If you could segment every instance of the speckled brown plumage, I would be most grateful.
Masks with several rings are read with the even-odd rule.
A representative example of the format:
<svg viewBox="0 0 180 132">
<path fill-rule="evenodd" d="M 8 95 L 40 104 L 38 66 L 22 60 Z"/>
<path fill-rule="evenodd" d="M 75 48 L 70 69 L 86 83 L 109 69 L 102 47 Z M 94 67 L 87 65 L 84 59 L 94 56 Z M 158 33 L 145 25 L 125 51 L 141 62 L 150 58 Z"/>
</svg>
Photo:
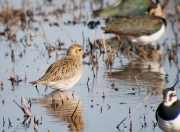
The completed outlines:
<svg viewBox="0 0 180 132">
<path fill-rule="evenodd" d="M 70 88 L 79 80 L 82 75 L 82 73 L 83 71 L 81 58 L 83 54 L 83 48 L 79 44 L 75 44 L 71 46 L 70 46 L 67 52 L 67 55 L 61 58 L 52 64 L 50 66 L 46 72 L 41 78 L 36 81 L 30 82 L 32 85 L 43 84 L 50 87 L 54 89 L 62 89 L 66 90 Z"/>
</svg>

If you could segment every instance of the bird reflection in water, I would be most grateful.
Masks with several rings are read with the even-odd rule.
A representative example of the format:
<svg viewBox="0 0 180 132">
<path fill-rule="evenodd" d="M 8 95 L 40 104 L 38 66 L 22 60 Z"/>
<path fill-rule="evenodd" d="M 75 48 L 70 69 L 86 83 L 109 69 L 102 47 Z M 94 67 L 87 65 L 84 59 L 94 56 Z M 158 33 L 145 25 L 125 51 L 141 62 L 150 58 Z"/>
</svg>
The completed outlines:
<svg viewBox="0 0 180 132">
<path fill-rule="evenodd" d="M 80 97 L 76 96 L 73 92 L 68 91 L 64 92 L 60 92 L 59 90 L 55 91 L 54 91 L 47 95 L 43 98 L 33 99 L 33 101 L 43 105 L 47 110 L 49 116 L 52 116 L 59 119 L 58 121 L 63 122 L 67 122 L 69 123 L 68 127 L 70 128 L 70 131 L 79 131 L 84 130 L 84 123 L 82 115 L 82 101 L 78 98 Z"/>
</svg>

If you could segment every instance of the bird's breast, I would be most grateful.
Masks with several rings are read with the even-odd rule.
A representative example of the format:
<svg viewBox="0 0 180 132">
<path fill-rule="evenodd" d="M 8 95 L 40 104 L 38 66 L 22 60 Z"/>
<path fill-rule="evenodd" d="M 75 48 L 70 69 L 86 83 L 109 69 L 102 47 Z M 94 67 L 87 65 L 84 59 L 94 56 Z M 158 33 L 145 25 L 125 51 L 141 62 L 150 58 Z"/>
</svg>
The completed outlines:
<svg viewBox="0 0 180 132">
<path fill-rule="evenodd" d="M 173 120 L 168 120 L 170 121 L 163 120 L 163 119 L 159 117 L 158 113 L 157 112 L 158 117 L 157 115 L 158 121 L 158 125 L 163 131 L 168 132 L 180 132 L 180 115 L 179 113 L 178 117 Z"/>
</svg>

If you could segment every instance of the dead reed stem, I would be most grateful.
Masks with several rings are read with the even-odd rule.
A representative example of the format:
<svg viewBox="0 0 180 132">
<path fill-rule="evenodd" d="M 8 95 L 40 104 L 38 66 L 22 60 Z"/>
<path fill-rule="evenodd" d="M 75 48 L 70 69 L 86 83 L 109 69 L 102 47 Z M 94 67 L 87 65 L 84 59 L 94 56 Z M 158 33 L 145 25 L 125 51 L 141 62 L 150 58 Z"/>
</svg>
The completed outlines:
<svg viewBox="0 0 180 132">
<path fill-rule="evenodd" d="M 43 27 L 41 23 L 39 24 L 43 32 L 43 36 L 45 37 L 46 43 L 48 50 L 49 50 L 51 46 L 48 40 Z"/>
<path fill-rule="evenodd" d="M 107 58 L 108 62 L 110 61 L 109 58 L 109 54 L 107 53 L 107 49 L 106 42 L 104 38 L 104 35 L 102 35 L 103 40 L 102 38 L 103 41 L 100 41 L 102 45 Z"/>
<path fill-rule="evenodd" d="M 71 37 L 65 28 L 61 27 L 60 29 L 64 31 L 67 35 L 73 44 L 74 44 L 74 43 Z"/>
<path fill-rule="evenodd" d="M 16 104 L 24 113 L 25 114 L 29 116 L 28 114 L 23 107 L 22 107 L 14 100 L 13 100 Z"/>
<path fill-rule="evenodd" d="M 135 75 L 136 82 L 139 88 L 139 84 L 137 79 Z"/>
<path fill-rule="evenodd" d="M 1 67 L 2 70 L 6 72 L 9 76 L 13 78 L 9 72 L 7 71 L 9 70 L 4 69 L 6 68 Z"/>
<path fill-rule="evenodd" d="M 34 124 L 32 116 L 30 109 L 27 105 L 25 100 L 24 95 L 22 95 L 22 99 L 28 114 L 30 116 L 31 120 L 32 123 L 36 132 L 38 132 L 38 131 L 35 124 Z"/>
<path fill-rule="evenodd" d="M 139 79 L 139 81 L 143 87 L 147 89 L 148 90 L 149 90 L 153 93 L 152 89 L 150 88 L 148 88 L 143 84 L 142 83 Z"/>
<path fill-rule="evenodd" d="M 123 119 L 116 127 L 118 130 L 119 128 L 119 127 L 126 119 L 132 115 L 143 102 L 147 99 L 148 95 L 146 95 L 144 99 L 140 102 L 130 114 L 128 114 L 128 116 Z"/>
<path fill-rule="evenodd" d="M 130 51 L 128 52 L 132 54 L 144 62 L 149 66 L 149 64 L 143 59 L 134 53 Z"/>
</svg>

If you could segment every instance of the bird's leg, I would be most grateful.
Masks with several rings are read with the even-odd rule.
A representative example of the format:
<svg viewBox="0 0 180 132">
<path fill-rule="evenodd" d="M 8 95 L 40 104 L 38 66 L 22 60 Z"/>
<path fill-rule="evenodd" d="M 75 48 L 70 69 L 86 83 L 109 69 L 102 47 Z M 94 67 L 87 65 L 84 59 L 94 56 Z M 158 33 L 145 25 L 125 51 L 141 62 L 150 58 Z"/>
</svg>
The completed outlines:
<svg viewBox="0 0 180 132">
<path fill-rule="evenodd" d="M 119 35 L 117 35 L 118 41 L 119 41 L 119 45 L 118 50 L 122 50 L 123 49 L 122 44 L 123 46 L 123 42 L 121 40 Z"/>
<path fill-rule="evenodd" d="M 35 85 L 35 87 L 37 91 L 38 94 L 39 92 L 39 91 L 37 87 L 37 85 Z"/>
<path fill-rule="evenodd" d="M 61 89 L 57 89 L 61 91 L 59 92 L 67 92 L 69 90 L 67 89 L 59 88 Z"/>
<path fill-rule="evenodd" d="M 117 36 L 119 43 L 120 41 L 120 36 L 119 35 Z"/>
<path fill-rule="evenodd" d="M 57 92 L 61 92 L 61 90 L 60 89 L 56 89 Z"/>
<path fill-rule="evenodd" d="M 133 47 L 134 47 L 131 41 L 127 39 L 127 43 L 128 42 L 130 46 L 129 50 L 132 51 L 133 51 Z M 129 47 L 129 46 L 128 45 L 128 47 Z M 136 47 L 135 46 L 135 48 L 136 48 Z M 135 50 L 136 52 L 136 49 Z"/>
<path fill-rule="evenodd" d="M 157 42 L 153 42 L 149 45 L 155 50 L 159 49 L 158 48 L 158 46 Z"/>
<path fill-rule="evenodd" d="M 48 88 L 47 85 L 44 91 L 46 93 Z"/>
</svg>

